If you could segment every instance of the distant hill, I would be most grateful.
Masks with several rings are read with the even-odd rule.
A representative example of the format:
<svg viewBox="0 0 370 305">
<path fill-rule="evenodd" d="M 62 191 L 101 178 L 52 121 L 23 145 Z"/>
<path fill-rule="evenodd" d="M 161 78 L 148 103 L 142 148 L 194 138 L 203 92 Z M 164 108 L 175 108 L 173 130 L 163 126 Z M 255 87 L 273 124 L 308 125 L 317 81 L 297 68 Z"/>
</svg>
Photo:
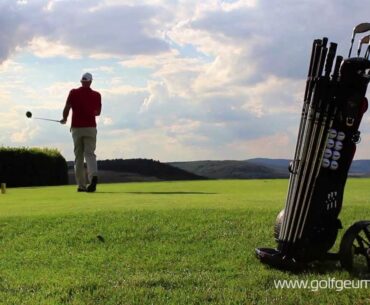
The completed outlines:
<svg viewBox="0 0 370 305">
<path fill-rule="evenodd" d="M 99 182 L 117 182 L 146 181 L 179 180 L 218 179 L 262 179 L 289 178 L 288 166 L 291 160 L 283 159 L 256 158 L 242 161 L 225 160 L 223 161 L 202 161 L 176 162 L 164 163 L 157 161 L 146 159 L 124 159 L 106 160 L 98 161 L 99 173 Z M 355 160 L 352 164 L 349 174 L 352 177 L 370 177 L 370 160 Z M 69 182 L 74 184 L 73 162 L 68 162 L 69 168 Z"/>
<path fill-rule="evenodd" d="M 208 179 L 201 176 L 161 162 L 149 159 L 115 159 L 113 160 L 104 160 L 98 161 L 99 175 L 99 182 L 107 183 L 112 182 L 122 182 L 145 181 L 178 180 L 191 180 Z M 68 162 L 69 170 L 69 183 L 75 183 L 73 167 L 73 162 Z"/>
<path fill-rule="evenodd" d="M 278 173 L 283 177 L 289 177 L 289 172 L 288 170 L 291 160 L 285 159 L 278 159 L 258 158 L 253 158 L 255 159 L 250 159 L 246 161 L 249 162 L 253 164 L 262 165 L 263 165 Z"/>
<path fill-rule="evenodd" d="M 369 177 L 370 175 L 370 160 L 355 160 L 352 164 L 350 170 L 350 176 L 356 176 L 365 177 Z"/>
<path fill-rule="evenodd" d="M 283 178 L 287 176 L 283 169 L 278 167 L 275 168 L 267 164 L 255 162 L 226 160 L 224 161 L 205 161 L 183 162 L 171 162 L 169 164 L 195 174 L 210 178 L 219 179 L 247 179 L 270 178 Z"/>
<path fill-rule="evenodd" d="M 202 161 L 180 162 L 174 162 L 168 163 L 174 166 L 192 173 L 210 178 L 225 179 L 238 179 L 261 178 L 288 178 L 289 174 L 288 167 L 291 160 L 283 159 L 254 158 L 256 159 L 252 159 L 241 161 Z M 370 176 L 370 160 L 355 160 L 352 164 L 349 175 L 353 177 L 366 177 Z"/>
</svg>

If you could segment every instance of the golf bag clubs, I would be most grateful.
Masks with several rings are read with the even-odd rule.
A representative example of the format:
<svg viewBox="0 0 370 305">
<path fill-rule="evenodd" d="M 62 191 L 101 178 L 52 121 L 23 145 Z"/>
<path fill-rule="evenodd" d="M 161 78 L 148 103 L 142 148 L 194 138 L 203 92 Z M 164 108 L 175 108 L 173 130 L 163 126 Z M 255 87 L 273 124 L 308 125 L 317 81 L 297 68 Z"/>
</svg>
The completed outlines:
<svg viewBox="0 0 370 305">
<path fill-rule="evenodd" d="M 285 207 L 278 215 L 275 226 L 275 238 L 277 242 L 277 249 L 265 248 L 256 248 L 256 253 L 261 262 L 280 269 L 297 269 L 314 260 L 339 259 L 343 267 L 352 270 L 355 265 L 355 259 L 359 256 L 364 258 L 366 269 L 370 272 L 370 221 L 357 222 L 347 230 L 342 239 L 339 253 L 328 253 L 336 241 L 338 230 L 342 228 L 341 222 L 338 217 L 341 210 L 345 185 L 349 169 L 355 154 L 356 146 L 360 141 L 360 133 L 359 128 L 362 118 L 368 107 L 368 102 L 365 96 L 370 76 L 370 61 L 364 57 L 350 57 L 344 60 L 341 56 L 336 56 L 337 43 L 331 43 L 328 47 L 328 38 L 322 38 L 313 42 L 300 123 L 294 158 L 289 167 L 290 177 Z M 352 49 L 355 34 L 370 30 L 370 23 L 363 23 L 354 28 L 351 45 Z"/>
</svg>

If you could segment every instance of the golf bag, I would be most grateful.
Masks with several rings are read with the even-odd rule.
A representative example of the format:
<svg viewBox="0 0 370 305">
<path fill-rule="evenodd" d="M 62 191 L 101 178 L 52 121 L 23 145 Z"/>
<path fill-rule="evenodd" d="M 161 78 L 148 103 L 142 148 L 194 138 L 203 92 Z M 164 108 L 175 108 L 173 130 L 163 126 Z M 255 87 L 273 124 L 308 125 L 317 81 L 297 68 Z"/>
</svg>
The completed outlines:
<svg viewBox="0 0 370 305">
<path fill-rule="evenodd" d="M 349 169 L 356 151 L 356 145 L 361 141 L 359 128 L 362 118 L 368 107 L 368 102 L 365 96 L 370 76 L 370 61 L 364 57 L 349 58 L 344 60 L 341 56 L 336 56 L 337 44 L 332 43 L 328 46 L 328 38 L 316 39 L 313 43 L 304 99 L 294 158 L 289 167 L 290 177 L 285 207 L 277 217 L 275 228 L 275 238 L 277 242 L 277 249 L 263 248 L 256 249 L 257 256 L 262 262 L 278 268 L 287 269 L 295 268 L 311 261 L 331 258 L 340 259 L 345 267 L 351 268 L 353 258 L 351 244 L 356 238 L 353 234 L 342 243 L 341 248 L 344 253 L 332 254 L 328 253 L 335 243 L 338 231 L 342 226 L 338 217 L 342 207 L 343 195 Z M 365 239 L 370 240 L 370 222 L 363 222 L 358 231 L 364 231 Z M 365 255 L 370 263 L 370 256 L 369 243 L 362 243 L 361 254 Z M 363 24 L 360 33 L 370 29 L 370 24 Z"/>
</svg>

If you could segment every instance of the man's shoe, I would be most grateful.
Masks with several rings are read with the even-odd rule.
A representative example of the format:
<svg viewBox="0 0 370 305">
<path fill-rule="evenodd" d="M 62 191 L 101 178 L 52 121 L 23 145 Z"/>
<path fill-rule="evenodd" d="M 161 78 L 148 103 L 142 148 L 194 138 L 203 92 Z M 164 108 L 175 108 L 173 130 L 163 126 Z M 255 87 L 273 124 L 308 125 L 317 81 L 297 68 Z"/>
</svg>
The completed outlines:
<svg viewBox="0 0 370 305">
<path fill-rule="evenodd" d="M 96 190 L 96 186 L 98 181 L 98 177 L 96 176 L 94 176 L 91 181 L 91 182 L 87 187 L 87 192 L 95 192 Z"/>
<path fill-rule="evenodd" d="M 78 187 L 77 192 L 86 192 L 87 191 L 86 188 L 84 188 Z"/>
</svg>

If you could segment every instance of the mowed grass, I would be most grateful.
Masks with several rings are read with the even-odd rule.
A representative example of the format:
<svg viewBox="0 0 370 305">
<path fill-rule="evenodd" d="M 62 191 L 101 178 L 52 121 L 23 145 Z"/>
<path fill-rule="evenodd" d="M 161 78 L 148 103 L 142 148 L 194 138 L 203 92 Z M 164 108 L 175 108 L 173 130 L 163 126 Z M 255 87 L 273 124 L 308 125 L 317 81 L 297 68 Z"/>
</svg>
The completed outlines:
<svg viewBox="0 0 370 305">
<path fill-rule="evenodd" d="M 330 278 L 349 280 L 354 279 L 335 263 L 321 263 L 299 275 L 272 269 L 263 265 L 255 258 L 254 251 L 256 247 L 274 247 L 273 228 L 276 215 L 283 208 L 288 180 L 223 180 L 215 181 L 140 183 L 112 184 L 100 185 L 96 194 L 77 193 L 75 187 L 21 188 L 8 189 L 6 195 L 0 195 L 0 304 L 105 304 L 330 304 L 370 304 L 370 292 L 365 289 L 346 289 L 339 291 L 332 289 L 321 289 L 315 292 L 308 289 L 277 289 L 274 285 L 274 280 L 326 280 Z M 341 218 L 345 229 L 355 221 L 370 218 L 370 179 L 352 179 L 348 181 Z"/>
</svg>

